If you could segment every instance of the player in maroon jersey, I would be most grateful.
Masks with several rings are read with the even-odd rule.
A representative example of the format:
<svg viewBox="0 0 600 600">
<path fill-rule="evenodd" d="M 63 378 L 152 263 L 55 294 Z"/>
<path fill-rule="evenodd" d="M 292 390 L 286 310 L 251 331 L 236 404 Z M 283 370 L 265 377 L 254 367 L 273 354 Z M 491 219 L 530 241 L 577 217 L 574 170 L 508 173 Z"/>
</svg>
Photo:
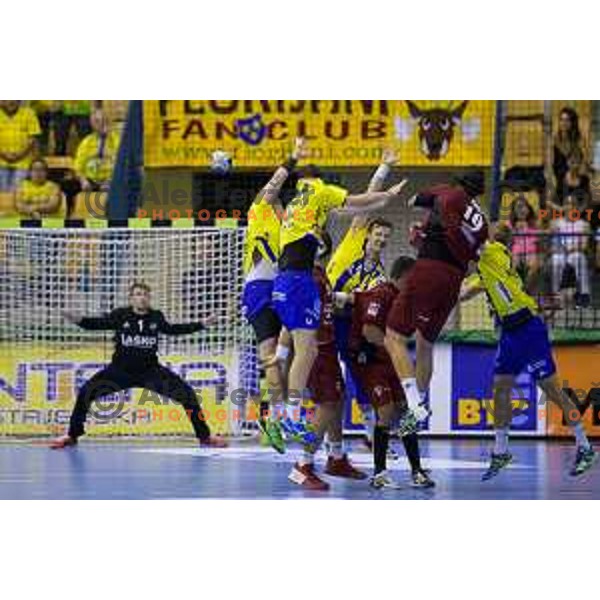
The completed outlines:
<svg viewBox="0 0 600 600">
<path fill-rule="evenodd" d="M 426 210 L 427 217 L 418 237 L 419 247 L 417 262 L 408 277 L 405 285 L 395 300 L 388 316 L 385 344 L 405 393 L 409 408 L 400 426 L 400 434 L 414 431 L 419 423 L 428 417 L 429 411 L 422 403 L 430 384 L 433 370 L 433 346 L 458 299 L 462 282 L 467 272 L 469 262 L 476 259 L 481 246 L 488 236 L 487 220 L 476 199 L 485 192 L 484 174 L 478 171 L 454 180 L 450 185 L 438 185 L 416 195 L 410 202 L 415 206 Z M 408 351 L 407 341 L 416 331 L 416 370 Z"/>
<path fill-rule="evenodd" d="M 352 371 L 359 385 L 373 407 L 377 418 L 373 437 L 374 475 L 371 481 L 372 486 L 378 488 L 399 488 L 386 471 L 386 462 L 390 429 L 407 409 L 405 396 L 384 343 L 388 313 L 415 264 L 415 258 L 401 255 L 393 264 L 389 281 L 380 284 L 368 291 L 354 293 L 353 298 L 352 323 L 349 341 L 349 352 L 352 363 Z M 402 437 L 407 456 L 411 467 L 414 487 L 433 487 L 434 483 L 421 465 L 418 437 L 414 431 Z"/>
<path fill-rule="evenodd" d="M 324 471 L 327 475 L 353 479 L 365 479 L 368 475 L 353 467 L 343 449 L 343 409 L 344 392 L 343 379 L 338 357 L 333 319 L 334 305 L 334 296 L 323 266 L 327 261 L 331 252 L 332 243 L 329 234 L 323 232 L 318 262 L 313 271 L 313 275 L 319 289 L 321 305 L 321 319 L 318 331 L 318 355 L 309 377 L 308 385 L 316 410 L 312 422 L 315 437 L 306 439 L 302 456 L 289 473 L 289 480 L 309 489 L 325 491 L 329 489 L 329 484 L 321 479 L 314 471 L 314 456 L 321 445 L 326 433 L 328 445 L 328 458 Z"/>
</svg>

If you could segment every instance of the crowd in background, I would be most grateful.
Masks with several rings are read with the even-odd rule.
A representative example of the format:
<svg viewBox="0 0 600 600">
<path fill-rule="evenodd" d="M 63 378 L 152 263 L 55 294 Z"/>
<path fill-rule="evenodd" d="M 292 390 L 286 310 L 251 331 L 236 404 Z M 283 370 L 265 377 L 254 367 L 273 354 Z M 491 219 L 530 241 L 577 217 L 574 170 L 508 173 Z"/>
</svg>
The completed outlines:
<svg viewBox="0 0 600 600">
<path fill-rule="evenodd" d="M 531 293 L 542 292 L 545 274 L 549 276 L 549 289 L 565 306 L 588 307 L 591 301 L 591 271 L 600 269 L 600 235 L 598 214 L 600 210 L 599 198 L 592 188 L 594 173 L 591 156 L 591 145 L 586 133 L 581 130 L 578 113 L 573 108 L 566 106 L 561 109 L 558 122 L 552 137 L 551 181 L 546 181 L 543 189 L 533 189 L 516 193 L 510 205 L 509 222 L 515 234 L 512 249 L 514 264 L 525 280 Z"/>
<path fill-rule="evenodd" d="M 32 101 L 2 100 L 0 104 L 0 191 L 12 206 L 8 206 L 24 218 L 67 217 L 74 211 L 79 192 L 106 191 L 109 186 L 120 143 L 120 131 L 112 126 L 101 101 L 84 100 L 64 101 Z"/>
<path fill-rule="evenodd" d="M 0 190 L 13 212 L 24 218 L 72 217 L 78 202 L 83 202 L 81 192 L 104 192 L 108 190 L 120 143 L 120 130 L 113 126 L 106 109 L 106 101 L 93 100 L 35 101 L 0 101 Z M 582 129 L 577 111 L 569 106 L 563 106 L 552 135 L 551 175 L 544 178 L 530 189 L 523 189 L 513 194 L 508 206 L 509 220 L 514 232 L 513 253 L 515 264 L 523 276 L 531 292 L 541 291 L 545 279 L 552 294 L 559 296 L 565 302 L 583 308 L 590 304 L 592 291 L 590 279 L 594 269 L 600 269 L 600 235 L 599 231 L 600 195 L 593 189 L 594 173 L 588 132 Z"/>
</svg>

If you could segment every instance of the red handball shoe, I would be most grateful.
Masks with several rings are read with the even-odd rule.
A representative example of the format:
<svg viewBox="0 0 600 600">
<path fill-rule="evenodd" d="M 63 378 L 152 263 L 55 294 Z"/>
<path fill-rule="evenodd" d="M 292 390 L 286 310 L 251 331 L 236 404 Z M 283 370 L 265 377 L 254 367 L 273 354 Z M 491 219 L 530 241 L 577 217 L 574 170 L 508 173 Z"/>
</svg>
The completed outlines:
<svg viewBox="0 0 600 600">
<path fill-rule="evenodd" d="M 228 443 L 224 439 L 216 437 L 210 437 L 200 441 L 200 446 L 203 448 L 224 448 L 228 447 Z"/>
<path fill-rule="evenodd" d="M 346 454 L 344 454 L 342 458 L 337 459 L 329 455 L 324 471 L 326 474 L 337 477 L 359 480 L 363 480 L 367 478 L 367 474 L 355 468 L 350 462 Z"/>
<path fill-rule="evenodd" d="M 77 439 L 66 435 L 55 440 L 50 443 L 50 449 L 63 449 L 68 447 L 72 447 L 77 445 Z"/>
<path fill-rule="evenodd" d="M 296 463 L 287 477 L 290 481 L 307 489 L 315 491 L 328 491 L 330 487 L 329 484 L 319 478 L 314 471 L 314 465 L 300 465 Z"/>
</svg>

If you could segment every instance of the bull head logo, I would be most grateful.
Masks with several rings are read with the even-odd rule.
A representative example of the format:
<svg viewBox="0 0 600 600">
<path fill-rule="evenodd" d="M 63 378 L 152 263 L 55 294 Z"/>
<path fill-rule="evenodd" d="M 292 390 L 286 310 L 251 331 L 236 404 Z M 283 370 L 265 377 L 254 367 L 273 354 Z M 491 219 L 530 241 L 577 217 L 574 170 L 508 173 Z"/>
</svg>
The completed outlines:
<svg viewBox="0 0 600 600">
<path fill-rule="evenodd" d="M 429 160 L 436 161 L 446 156 L 453 138 L 456 125 L 460 122 L 469 102 L 468 100 L 462 101 L 457 107 L 423 109 L 419 108 L 415 102 L 406 100 L 411 117 L 418 122 L 420 147 L 422 151 Z"/>
</svg>

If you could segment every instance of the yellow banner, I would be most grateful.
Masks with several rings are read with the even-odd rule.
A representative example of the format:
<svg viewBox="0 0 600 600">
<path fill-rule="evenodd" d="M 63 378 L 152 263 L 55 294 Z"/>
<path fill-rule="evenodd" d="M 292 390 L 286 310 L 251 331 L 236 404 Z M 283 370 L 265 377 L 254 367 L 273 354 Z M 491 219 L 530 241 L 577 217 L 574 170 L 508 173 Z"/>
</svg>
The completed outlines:
<svg viewBox="0 0 600 600">
<path fill-rule="evenodd" d="M 108 359 L 98 344 L 86 344 L 72 348 L 59 345 L 22 343 L 0 345 L 0 435 L 41 436 L 64 434 L 75 401 L 76 391 L 89 377 L 105 365 Z M 85 432 L 91 436 L 136 435 L 193 435 L 193 430 L 183 409 L 174 402 L 142 390 L 131 390 L 97 402 L 91 407 Z M 236 389 L 237 375 L 237 360 L 234 352 L 221 355 L 185 356 L 165 356 L 162 361 L 192 385 L 200 398 L 205 417 L 213 433 L 231 433 L 234 421 L 238 420 L 240 407 L 236 405 L 240 391 Z"/>
<path fill-rule="evenodd" d="M 224 150 L 232 155 L 234 167 L 272 167 L 284 161 L 296 136 L 307 138 L 310 149 L 310 161 L 325 167 L 366 166 L 378 164 L 382 148 L 389 147 L 399 151 L 401 166 L 484 166 L 492 164 L 495 115 L 495 101 L 314 100 L 171 100 L 167 101 L 144 101 L 144 154 L 146 167 L 209 167 L 214 150 Z"/>
</svg>

